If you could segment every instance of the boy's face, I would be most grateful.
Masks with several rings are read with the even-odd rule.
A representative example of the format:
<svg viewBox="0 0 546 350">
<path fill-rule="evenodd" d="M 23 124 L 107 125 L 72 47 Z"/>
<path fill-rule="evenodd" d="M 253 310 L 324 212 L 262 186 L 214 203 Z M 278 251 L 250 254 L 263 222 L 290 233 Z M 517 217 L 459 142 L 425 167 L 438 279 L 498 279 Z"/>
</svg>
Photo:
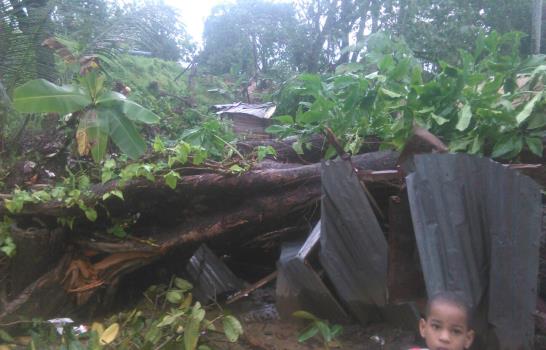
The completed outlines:
<svg viewBox="0 0 546 350">
<path fill-rule="evenodd" d="M 468 317 L 466 311 L 462 308 L 449 302 L 435 301 L 430 307 L 430 312 L 427 319 L 421 319 L 419 326 L 421 335 L 425 340 L 427 345 L 430 350 L 461 350 L 469 348 L 472 343 L 474 336 L 474 332 L 468 328 Z"/>
</svg>

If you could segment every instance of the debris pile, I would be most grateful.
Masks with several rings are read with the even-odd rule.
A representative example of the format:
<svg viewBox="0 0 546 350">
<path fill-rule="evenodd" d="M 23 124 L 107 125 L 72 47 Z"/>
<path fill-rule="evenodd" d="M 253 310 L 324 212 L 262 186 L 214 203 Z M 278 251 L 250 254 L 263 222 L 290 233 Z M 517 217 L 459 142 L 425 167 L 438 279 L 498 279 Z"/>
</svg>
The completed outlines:
<svg viewBox="0 0 546 350">
<path fill-rule="evenodd" d="M 266 160 L 239 176 L 211 170 L 185 174 L 173 189 L 160 180 L 133 179 L 123 186 L 123 201 L 113 197 L 102 200 L 97 219 L 92 225 L 78 210 L 52 202 L 26 206 L 15 216 L 13 235 L 19 249 L 0 287 L 0 323 L 12 322 L 23 316 L 51 318 L 60 315 L 87 315 L 110 308 L 131 290 L 139 290 L 170 273 L 182 273 L 195 283 L 195 297 L 205 303 L 221 301 L 231 304 L 244 299 L 272 281 L 276 281 L 275 300 L 277 308 L 269 313 L 286 317 L 299 310 L 309 310 L 319 317 L 342 323 L 357 321 L 363 324 L 379 319 L 413 330 L 425 297 L 443 289 L 461 292 L 477 310 L 481 334 L 489 334 L 504 349 L 530 348 L 533 339 L 542 214 L 540 186 L 517 171 L 488 159 L 460 154 L 403 155 L 406 160 L 402 167 L 398 166 L 400 154 L 393 152 L 372 152 L 350 157 L 342 154 L 339 159 L 305 164 Z M 110 220 L 121 220 L 133 217 L 129 240 L 101 234 Z M 92 188 L 98 199 L 118 186 L 113 181 Z M 57 218 L 75 216 L 73 230 L 58 227 Z M 282 142 L 272 140 L 272 146 L 286 147 Z M 0 204 L 0 216 L 6 213 Z M 286 151 L 286 159 L 294 156 Z"/>
</svg>

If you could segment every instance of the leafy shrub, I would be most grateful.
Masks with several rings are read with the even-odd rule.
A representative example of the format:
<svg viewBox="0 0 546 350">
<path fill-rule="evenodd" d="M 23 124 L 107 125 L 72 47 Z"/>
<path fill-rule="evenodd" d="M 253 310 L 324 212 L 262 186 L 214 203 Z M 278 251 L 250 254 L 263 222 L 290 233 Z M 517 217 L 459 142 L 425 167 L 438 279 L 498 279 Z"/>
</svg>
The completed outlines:
<svg viewBox="0 0 546 350">
<path fill-rule="evenodd" d="M 290 114 L 276 117 L 278 123 L 267 130 L 280 136 L 299 135 L 300 139 L 293 147 L 301 152 L 301 145 L 305 144 L 310 134 L 323 132 L 325 127 L 331 128 L 341 141 L 346 151 L 356 153 L 361 147 L 366 137 L 373 135 L 381 138 L 385 148 L 401 148 L 415 125 L 424 127 L 448 142 L 451 151 L 460 151 L 491 156 L 497 158 L 515 158 L 525 147 L 538 156 L 542 156 L 542 140 L 546 123 L 544 85 L 546 74 L 546 60 L 544 56 L 534 56 L 524 60 L 519 57 L 519 42 L 522 36 L 517 33 L 498 34 L 494 33 L 479 36 L 474 52 L 459 51 L 459 65 L 455 66 L 441 61 L 438 73 L 423 69 L 401 42 L 393 40 L 382 34 L 376 35 L 362 63 L 339 66 L 334 76 L 326 77 L 313 74 L 302 74 L 286 85 L 286 90 L 279 95 Z M 336 152 L 330 147 L 325 155 L 330 156 Z M 287 108 L 294 101 L 298 101 L 297 108 Z"/>
</svg>

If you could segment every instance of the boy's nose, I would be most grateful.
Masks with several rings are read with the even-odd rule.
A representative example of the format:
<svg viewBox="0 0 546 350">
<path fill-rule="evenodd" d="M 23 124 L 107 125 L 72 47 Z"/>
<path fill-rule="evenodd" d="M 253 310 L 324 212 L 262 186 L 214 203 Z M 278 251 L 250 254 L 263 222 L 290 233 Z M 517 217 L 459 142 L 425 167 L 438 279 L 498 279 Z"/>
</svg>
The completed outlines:
<svg viewBox="0 0 546 350">
<path fill-rule="evenodd" d="M 439 338 L 441 342 L 448 343 L 450 340 L 449 330 L 442 330 L 440 333 L 440 338 Z"/>
</svg>

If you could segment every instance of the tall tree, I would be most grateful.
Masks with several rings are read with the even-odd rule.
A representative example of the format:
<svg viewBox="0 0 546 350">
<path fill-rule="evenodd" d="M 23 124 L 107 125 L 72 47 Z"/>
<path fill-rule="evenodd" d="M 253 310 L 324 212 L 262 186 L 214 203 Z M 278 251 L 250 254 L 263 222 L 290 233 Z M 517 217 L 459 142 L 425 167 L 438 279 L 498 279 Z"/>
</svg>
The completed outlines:
<svg viewBox="0 0 546 350">
<path fill-rule="evenodd" d="M 303 58 L 299 63 L 299 68 L 306 71 L 315 72 L 343 63 L 356 60 L 356 56 L 346 49 L 356 41 L 363 38 L 368 26 L 368 21 L 371 17 L 370 10 L 375 9 L 374 5 L 380 2 L 373 0 L 299 0 L 297 4 L 299 16 L 301 20 L 300 36 L 305 38 L 297 48 L 298 55 Z"/>
<path fill-rule="evenodd" d="M 261 0 L 259 1 L 240 0 L 234 4 L 216 6 L 206 21 L 203 38 L 204 42 L 204 49 L 200 56 L 200 62 L 206 64 L 213 73 L 227 73 L 231 71 L 251 76 L 259 72 L 265 73 L 285 67 L 289 64 L 290 59 L 288 52 L 290 45 L 289 41 L 294 38 L 294 33 L 297 29 L 297 23 L 293 6 L 287 3 L 274 3 Z"/>
<path fill-rule="evenodd" d="M 405 39 L 419 58 L 432 62 L 437 62 L 441 60 L 450 61 L 454 59 L 453 52 L 461 48 L 470 48 L 475 41 L 477 35 L 480 31 L 487 32 L 494 30 L 503 33 L 511 31 L 518 31 L 529 34 L 531 29 L 529 19 L 532 0 L 392 0 L 383 2 L 381 21 L 381 29 L 392 30 Z M 523 42 L 522 48 L 524 52 L 529 52 L 529 40 Z"/>
<path fill-rule="evenodd" d="M 542 19 L 543 11 L 543 0 L 533 0 L 533 16 L 531 36 L 532 44 L 532 53 L 537 54 L 541 52 Z"/>
</svg>

